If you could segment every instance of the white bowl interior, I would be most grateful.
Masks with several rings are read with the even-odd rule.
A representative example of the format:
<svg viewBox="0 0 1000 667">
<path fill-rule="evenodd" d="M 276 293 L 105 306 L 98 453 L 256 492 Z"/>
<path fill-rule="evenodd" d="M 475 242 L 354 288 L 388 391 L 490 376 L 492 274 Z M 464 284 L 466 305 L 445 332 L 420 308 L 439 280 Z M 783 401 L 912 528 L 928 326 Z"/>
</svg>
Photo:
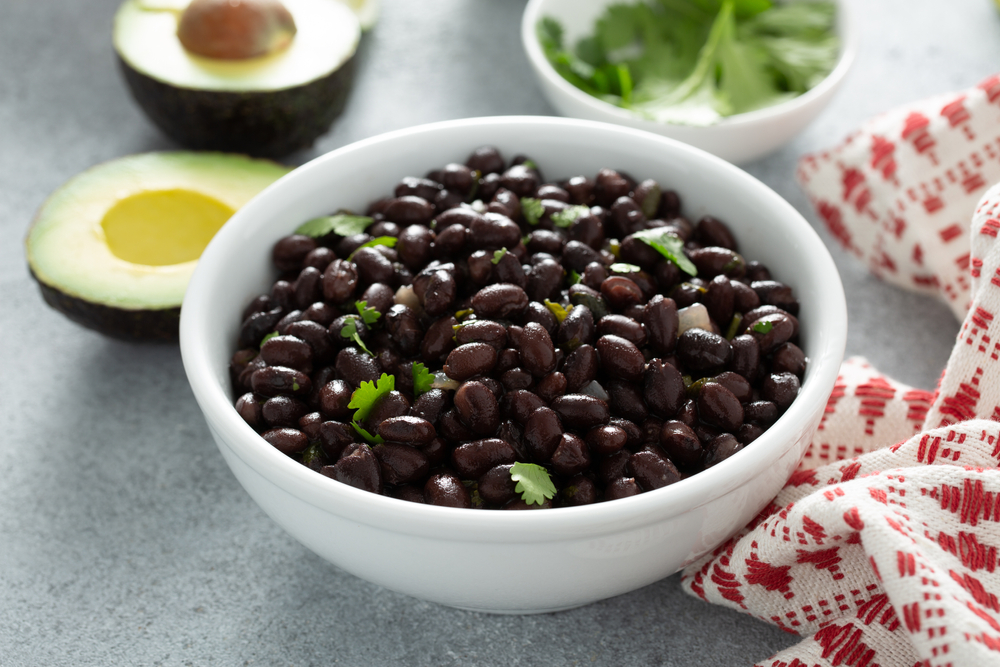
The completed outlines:
<svg viewBox="0 0 1000 667">
<path fill-rule="evenodd" d="M 592 33 L 594 22 L 609 4 L 614 4 L 619 0 L 529 0 L 522 18 L 522 43 L 544 94 L 551 104 L 563 115 L 620 124 L 661 134 L 705 150 L 734 163 L 741 164 L 760 158 L 781 147 L 805 128 L 826 105 L 839 87 L 854 61 L 859 47 L 859 32 L 849 2 L 838 1 L 836 27 L 841 43 L 840 57 L 833 71 L 818 85 L 800 96 L 778 105 L 725 118 L 720 123 L 705 127 L 661 123 L 643 118 L 629 111 L 593 97 L 575 87 L 559 75 L 548 62 L 537 39 L 536 25 L 545 16 L 556 18 L 564 27 L 564 44 L 572 46 L 581 37 Z"/>
<path fill-rule="evenodd" d="M 630 590 L 669 574 L 716 545 L 752 517 L 778 490 L 803 454 L 837 376 L 846 337 L 846 310 L 839 276 L 822 242 L 800 215 L 774 192 L 733 165 L 669 139 L 613 125 L 557 118 L 503 117 L 446 122 L 404 130 L 362 141 L 318 158 L 277 182 L 240 210 L 209 244 L 192 279 L 182 308 L 181 349 L 190 384 L 227 462 L 256 501 L 297 539 L 341 567 L 390 588 L 451 605 L 494 611 L 542 611 L 572 606 Z M 413 504 L 361 491 L 316 474 L 273 449 L 242 421 L 234 409 L 227 367 L 237 337 L 241 310 L 254 295 L 268 291 L 275 275 L 269 264 L 272 244 L 307 219 L 343 208 L 363 211 L 369 202 L 387 194 L 403 176 L 421 175 L 448 162 L 463 162 L 475 147 L 495 144 L 508 159 L 519 152 L 533 157 L 548 180 L 595 173 L 602 167 L 620 168 L 639 178 L 652 178 L 681 195 L 685 214 L 694 220 L 709 213 L 727 222 L 738 236 L 744 256 L 767 263 L 776 277 L 792 285 L 801 299 L 801 341 L 810 361 L 800 396 L 780 421 L 749 447 L 711 469 L 666 488 L 609 503 L 539 512 L 483 512 Z M 457 553 L 491 561 L 499 568 L 522 572 L 517 558 L 541 564 L 529 574 L 537 591 L 528 595 L 483 579 L 481 573 L 448 556 Z M 413 562 L 376 565 L 383 557 L 371 551 L 388 546 L 415 554 Z M 606 569 L 609 557 L 629 564 L 619 577 L 594 582 L 592 568 Z M 644 548 L 628 550 L 637 538 Z"/>
</svg>

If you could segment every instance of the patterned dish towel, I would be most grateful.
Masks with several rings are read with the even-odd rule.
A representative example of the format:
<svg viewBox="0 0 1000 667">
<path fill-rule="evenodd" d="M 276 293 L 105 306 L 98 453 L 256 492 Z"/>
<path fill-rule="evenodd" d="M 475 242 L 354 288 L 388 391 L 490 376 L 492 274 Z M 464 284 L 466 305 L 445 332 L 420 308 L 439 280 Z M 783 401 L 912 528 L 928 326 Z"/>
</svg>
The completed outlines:
<svg viewBox="0 0 1000 667">
<path fill-rule="evenodd" d="M 884 667 L 1000 665 L 1000 257 L 1000 184 L 962 210 L 974 183 L 1000 181 L 1000 78 L 994 78 L 974 89 L 879 117 L 833 152 L 803 159 L 800 176 L 822 215 L 839 240 L 887 281 L 940 295 L 964 321 L 938 390 L 933 394 L 896 383 L 857 358 L 845 361 L 822 423 L 800 469 L 767 508 L 734 538 L 684 570 L 682 584 L 691 595 L 742 611 L 805 637 L 802 642 L 758 664 L 769 667 Z"/>
<path fill-rule="evenodd" d="M 831 234 L 849 252 L 865 263 L 873 274 L 898 286 L 936 296 L 948 304 L 959 320 L 964 319 L 970 296 L 970 255 L 967 240 L 973 209 L 989 185 L 1000 182 L 1000 75 L 993 76 L 971 89 L 925 100 L 873 118 L 833 150 L 804 157 L 796 175 Z"/>
</svg>

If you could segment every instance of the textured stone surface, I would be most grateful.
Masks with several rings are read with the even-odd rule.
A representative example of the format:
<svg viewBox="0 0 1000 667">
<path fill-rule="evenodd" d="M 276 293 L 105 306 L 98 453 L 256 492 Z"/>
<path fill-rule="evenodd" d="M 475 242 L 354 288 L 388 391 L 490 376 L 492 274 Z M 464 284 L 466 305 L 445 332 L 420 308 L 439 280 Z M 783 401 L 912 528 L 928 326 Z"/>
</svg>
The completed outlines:
<svg viewBox="0 0 1000 667">
<path fill-rule="evenodd" d="M 492 665 L 650 664 L 749 665 L 796 640 L 760 621 L 701 603 L 682 594 L 674 577 L 625 596 L 566 612 L 526 617 L 491 616 L 448 609 L 383 590 L 330 566 L 287 537 L 244 493 L 218 454 L 187 386 L 176 347 L 117 342 L 80 328 L 45 306 L 26 269 L 22 242 L 32 215 L 49 193 L 83 168 L 125 154 L 173 147 L 134 105 L 116 68 L 109 34 L 117 0 L 6 2 L 0 30 L 0 320 L 4 343 L 0 378 L 0 665 L 317 665 L 321 664 Z M 291 156 L 292 164 L 373 134 L 424 122 L 481 115 L 553 113 L 536 88 L 518 39 L 522 0 L 384 0 L 382 19 L 360 49 L 355 87 L 344 115 L 313 149 Z M 856 67 L 833 104 L 796 142 L 747 168 L 818 223 L 792 176 L 799 154 L 832 145 L 868 116 L 909 100 L 974 84 L 1000 63 L 1000 17 L 988 0 L 920 1 L 857 2 L 864 43 Z M 883 285 L 834 247 L 849 299 L 849 354 L 866 354 L 879 368 L 910 384 L 931 388 L 943 368 L 958 326 L 945 306 Z"/>
</svg>

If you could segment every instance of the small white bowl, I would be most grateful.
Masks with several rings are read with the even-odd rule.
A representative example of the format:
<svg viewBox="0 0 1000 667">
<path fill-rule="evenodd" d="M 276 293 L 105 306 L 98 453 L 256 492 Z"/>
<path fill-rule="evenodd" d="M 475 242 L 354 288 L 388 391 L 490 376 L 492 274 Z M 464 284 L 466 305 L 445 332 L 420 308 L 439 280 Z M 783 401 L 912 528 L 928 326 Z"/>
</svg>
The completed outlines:
<svg viewBox="0 0 1000 667">
<path fill-rule="evenodd" d="M 523 15 L 521 30 L 523 44 L 544 96 L 559 113 L 565 116 L 608 122 L 658 133 L 702 149 L 736 164 L 743 164 L 760 158 L 776 150 L 791 140 L 809 124 L 830 101 L 853 63 L 858 49 L 859 31 L 851 14 L 850 3 L 842 0 L 837 1 L 837 32 L 841 40 L 841 53 L 835 68 L 820 84 L 792 100 L 770 107 L 725 118 L 717 124 L 705 127 L 662 123 L 647 119 L 590 95 L 572 85 L 556 72 L 546 58 L 537 38 L 536 27 L 541 17 L 552 16 L 564 26 L 564 42 L 571 46 L 580 38 L 592 33 L 595 20 L 601 15 L 606 7 L 622 0 L 529 0 Z"/>
<path fill-rule="evenodd" d="M 568 608 L 631 591 L 669 575 L 723 541 L 751 519 L 776 494 L 797 465 L 821 417 L 839 370 L 846 338 L 846 306 L 837 269 L 819 237 L 793 207 L 759 181 L 726 162 L 673 140 L 620 126 L 577 120 L 540 117 L 502 117 L 450 121 L 407 129 L 360 141 L 315 159 L 278 181 L 241 209 L 212 240 L 200 260 L 183 302 L 180 332 L 182 358 L 193 391 L 224 458 L 252 498 L 291 535 L 331 563 L 372 582 L 417 597 L 457 607 L 491 612 L 530 613 Z M 238 335 L 241 310 L 252 297 L 269 289 L 276 275 L 270 264 L 271 245 L 304 221 L 340 208 L 363 210 L 368 202 L 386 195 L 403 176 L 420 175 L 449 162 L 464 161 L 475 147 L 496 145 L 507 158 L 526 152 L 550 180 L 595 173 L 602 167 L 620 168 L 639 178 L 652 178 L 681 194 L 684 210 L 693 220 L 709 212 L 730 224 L 746 256 L 766 263 L 777 278 L 793 286 L 801 302 L 801 344 L 810 361 L 799 396 L 779 421 L 750 446 L 712 468 L 670 486 L 629 498 L 582 507 L 524 512 L 455 509 L 411 503 L 362 491 L 315 473 L 270 446 L 243 421 L 234 408 L 228 366 Z"/>
</svg>

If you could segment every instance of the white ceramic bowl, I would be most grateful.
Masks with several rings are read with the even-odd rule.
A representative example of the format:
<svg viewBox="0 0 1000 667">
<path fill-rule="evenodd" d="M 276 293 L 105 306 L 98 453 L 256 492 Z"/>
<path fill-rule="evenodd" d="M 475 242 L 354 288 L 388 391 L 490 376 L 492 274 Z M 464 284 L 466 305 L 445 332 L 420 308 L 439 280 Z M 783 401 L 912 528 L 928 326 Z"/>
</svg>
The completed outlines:
<svg viewBox="0 0 1000 667">
<path fill-rule="evenodd" d="M 771 499 L 794 470 L 818 424 L 838 373 L 846 338 L 846 308 L 839 276 L 825 246 L 804 219 L 772 190 L 731 164 L 669 139 L 620 126 L 560 118 L 504 117 L 451 121 L 412 128 L 360 141 L 315 159 L 278 181 L 241 209 L 213 239 L 200 260 L 183 303 L 180 334 L 183 359 L 190 384 L 224 458 L 252 498 L 291 535 L 324 558 L 355 575 L 397 591 L 452 606 L 494 612 L 530 613 L 568 608 L 630 591 L 665 577 L 717 545 L 746 523 Z M 528 153 L 550 180 L 597 172 L 602 167 L 619 168 L 677 190 L 691 218 L 710 213 L 730 223 L 747 257 L 766 262 L 778 278 L 792 285 L 801 301 L 801 341 L 810 360 L 799 397 L 775 425 L 750 446 L 707 471 L 655 492 L 591 506 L 528 512 L 476 511 L 415 504 L 361 491 L 315 473 L 269 446 L 236 414 L 227 367 L 237 339 L 242 308 L 254 295 L 268 291 L 275 277 L 269 261 L 272 244 L 303 221 L 339 208 L 363 210 L 368 202 L 390 193 L 399 179 L 466 158 L 474 147 L 495 144 L 506 157 Z"/>
<path fill-rule="evenodd" d="M 564 43 L 571 46 L 580 38 L 592 33 L 594 22 L 607 6 L 622 0 L 529 0 L 522 18 L 522 41 L 544 96 L 559 113 L 565 116 L 608 122 L 658 133 L 702 149 L 736 164 L 743 164 L 762 157 L 776 150 L 791 140 L 809 124 L 831 100 L 853 62 L 858 49 L 859 32 L 851 14 L 849 2 L 838 0 L 837 29 L 841 42 L 841 53 L 835 69 L 817 86 L 792 100 L 767 108 L 728 117 L 717 124 L 703 127 L 662 123 L 643 118 L 626 110 L 591 96 L 569 83 L 554 70 L 546 58 L 536 36 L 536 25 L 543 16 L 552 16 L 564 26 Z"/>
</svg>

